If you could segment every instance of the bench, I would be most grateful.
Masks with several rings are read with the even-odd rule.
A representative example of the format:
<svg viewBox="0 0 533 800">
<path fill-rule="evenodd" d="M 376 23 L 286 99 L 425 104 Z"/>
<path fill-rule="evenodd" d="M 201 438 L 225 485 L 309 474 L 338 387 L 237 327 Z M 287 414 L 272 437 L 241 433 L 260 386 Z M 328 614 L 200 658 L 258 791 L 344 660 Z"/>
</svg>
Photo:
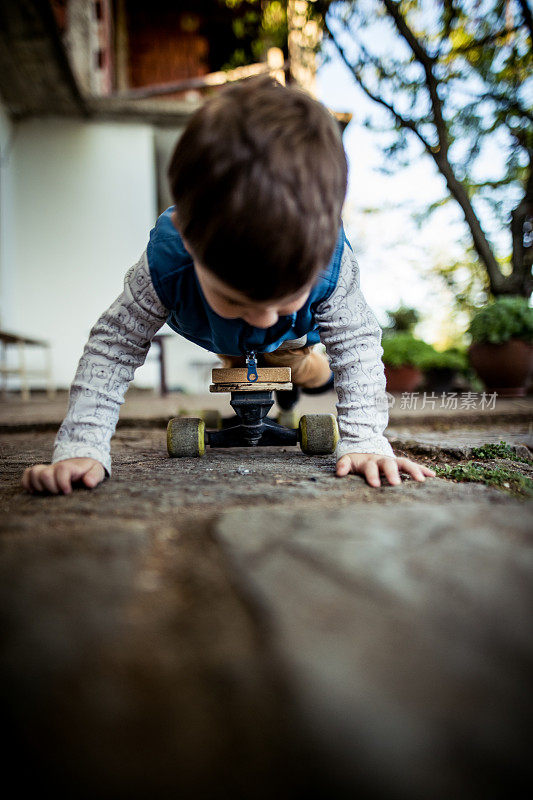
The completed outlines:
<svg viewBox="0 0 533 800">
<path fill-rule="evenodd" d="M 12 375 L 19 377 L 20 383 L 21 399 L 27 402 L 30 398 L 30 379 L 42 379 L 46 382 L 47 390 L 47 395 L 51 398 L 55 396 L 55 385 L 52 377 L 50 344 L 46 341 L 35 339 L 4 331 L 0 331 L 0 344 L 1 348 L 0 363 L 0 375 L 2 379 L 2 396 L 5 397 L 7 389 L 7 378 Z M 27 368 L 26 361 L 26 347 L 40 347 L 43 351 L 45 366 L 41 369 Z M 16 347 L 18 355 L 18 366 L 8 366 L 8 351 L 9 347 Z"/>
</svg>

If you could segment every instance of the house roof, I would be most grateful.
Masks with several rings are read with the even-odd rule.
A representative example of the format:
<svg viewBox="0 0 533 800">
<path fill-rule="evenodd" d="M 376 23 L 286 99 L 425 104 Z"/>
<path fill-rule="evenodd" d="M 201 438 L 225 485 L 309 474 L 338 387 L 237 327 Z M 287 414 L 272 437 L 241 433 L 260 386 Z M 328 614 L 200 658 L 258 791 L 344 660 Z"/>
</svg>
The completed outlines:
<svg viewBox="0 0 533 800">
<path fill-rule="evenodd" d="M 85 96 L 80 89 L 73 71 L 49 0 L 0 0 L 0 96 L 11 116 L 16 119 L 32 116 L 55 115 L 99 119 L 129 121 L 137 120 L 157 125 L 183 126 L 202 102 L 200 91 L 192 91 L 188 100 L 151 95 L 158 86 L 107 96 Z M 213 87 L 222 73 L 211 73 L 195 80 L 199 87 L 193 86 L 195 79 L 183 81 L 184 87 L 175 86 L 174 90 L 181 88 L 200 89 Z M 334 112 L 343 131 L 352 115 Z M 233 70 L 235 79 L 240 70 L 244 74 L 267 65 L 257 64 Z"/>
<path fill-rule="evenodd" d="M 57 29 L 52 9 L 46 0 L 19 0 L 14 3 L 9 0 L 0 0 L 0 94 L 11 115 L 16 118 L 40 113 L 55 114 L 69 114 L 88 116 L 88 110 L 78 88 Z"/>
<path fill-rule="evenodd" d="M 77 84 L 49 2 L 45 0 L 0 0 L 0 96 L 11 116 L 16 119 L 37 115 L 56 115 L 103 119 L 139 120 L 161 124 L 182 125 L 200 103 L 154 98 L 145 100 L 107 97 L 84 97 Z"/>
</svg>

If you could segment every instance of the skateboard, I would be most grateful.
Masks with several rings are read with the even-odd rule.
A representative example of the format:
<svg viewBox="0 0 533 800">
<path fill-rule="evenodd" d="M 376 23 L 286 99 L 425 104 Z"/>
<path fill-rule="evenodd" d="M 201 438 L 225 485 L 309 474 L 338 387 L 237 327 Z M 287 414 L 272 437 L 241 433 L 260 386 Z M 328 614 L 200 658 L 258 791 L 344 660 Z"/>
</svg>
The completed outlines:
<svg viewBox="0 0 533 800">
<path fill-rule="evenodd" d="M 290 367 L 272 368 L 258 368 L 254 357 L 247 357 L 247 368 L 213 369 L 210 392 L 231 394 L 230 404 L 236 414 L 223 421 L 218 411 L 207 411 L 199 418 L 182 416 L 170 419 L 167 428 L 167 450 L 170 457 L 199 457 L 205 454 L 206 446 L 217 448 L 269 446 L 299 446 L 306 455 L 326 455 L 334 452 L 339 438 L 336 417 L 332 414 L 306 414 L 297 419 L 294 412 L 281 412 L 277 421 L 267 416 L 274 403 L 273 391 L 292 390 L 291 373 Z"/>
</svg>

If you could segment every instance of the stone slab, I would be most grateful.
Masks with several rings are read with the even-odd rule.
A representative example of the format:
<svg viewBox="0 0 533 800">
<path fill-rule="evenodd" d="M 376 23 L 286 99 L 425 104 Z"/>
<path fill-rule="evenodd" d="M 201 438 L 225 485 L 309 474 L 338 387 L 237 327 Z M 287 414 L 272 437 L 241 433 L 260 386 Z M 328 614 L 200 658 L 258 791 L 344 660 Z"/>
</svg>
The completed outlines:
<svg viewBox="0 0 533 800">
<path fill-rule="evenodd" d="M 272 644 L 286 670 L 300 715 L 348 783 L 365 777 L 375 789 L 392 798 L 500 797 L 521 776 L 531 775 L 529 745 L 533 722 L 533 643 L 530 632 L 533 609 L 533 505 L 516 502 L 504 507 L 492 507 L 488 516 L 485 503 L 443 504 L 423 503 L 384 507 L 360 504 L 329 511 L 258 508 L 226 512 L 216 526 L 215 535 L 227 553 L 242 591 L 253 599 L 267 621 Z"/>
<path fill-rule="evenodd" d="M 91 519 L 61 518 L 57 516 L 50 526 L 31 517 L 10 515 L 2 519 L 0 546 L 0 606 L 4 623 L 2 674 L 13 673 L 18 665 L 18 688 L 23 683 L 26 696 L 39 694 L 43 680 L 50 672 L 59 668 L 66 671 L 73 665 L 85 664 L 103 643 L 112 639 L 121 623 L 122 607 L 132 592 L 132 584 L 138 565 L 149 545 L 149 529 L 147 525 L 133 520 L 100 521 L 97 526 Z M 20 670 L 24 663 L 23 681 Z"/>
<path fill-rule="evenodd" d="M 401 425 L 423 425 L 427 428 L 435 425 L 468 426 L 472 429 L 493 427 L 495 434 L 504 425 L 519 423 L 527 429 L 533 418 L 533 396 L 523 398 L 497 398 L 494 409 L 485 409 L 481 415 L 477 408 L 453 409 L 437 407 L 428 411 L 420 408 L 402 408 L 399 402 L 389 408 L 390 425 L 395 428 Z M 223 413 L 228 410 L 227 398 L 216 393 L 182 394 L 175 392 L 161 398 L 152 392 L 130 387 L 120 410 L 119 426 L 126 425 L 144 427 L 166 426 L 168 419 L 178 415 L 181 407 L 218 409 Z M 18 394 L 8 393 L 6 400 L 0 397 L 0 432 L 47 430 L 57 430 L 67 410 L 68 401 L 67 392 L 58 392 L 55 401 L 32 392 L 31 402 L 22 403 Z M 336 413 L 336 393 L 330 392 L 323 395 L 301 395 L 297 410 L 301 413 Z"/>
<path fill-rule="evenodd" d="M 532 505 L 518 503 L 502 491 L 479 484 L 456 484 L 436 477 L 420 484 L 404 476 L 401 486 L 369 487 L 361 476 L 335 478 L 333 457 L 305 457 L 298 448 L 214 449 L 202 459 L 169 459 L 166 452 L 165 424 L 159 429 L 121 428 L 112 440 L 113 476 L 93 491 L 78 489 L 66 498 L 25 494 L 19 486 L 23 468 L 50 458 L 55 433 L 11 433 L 0 440 L 0 528 L 6 544 L 0 571 L 0 605 L 4 652 L 2 687 L 17 715 L 5 724 L 12 738 L 15 724 L 24 726 L 49 765 L 71 769 L 70 792 L 54 792 L 55 796 L 101 797 L 103 786 L 110 796 L 139 800 L 168 797 L 299 798 L 376 797 L 377 792 L 357 792 L 360 781 L 351 774 L 346 795 L 331 789 L 336 772 L 314 725 L 306 724 L 302 710 L 293 715 L 295 669 L 279 661 L 280 643 L 273 635 L 274 616 L 257 588 L 236 592 L 242 573 L 222 552 L 212 533 L 217 516 L 233 507 L 249 520 L 246 540 L 253 548 L 265 530 L 265 547 L 277 548 L 271 533 L 284 535 L 275 513 L 279 507 L 289 509 L 294 523 L 300 512 L 337 524 L 337 509 L 378 508 L 396 519 L 409 504 L 425 512 L 437 503 L 454 510 L 475 500 L 490 521 L 496 507 L 511 518 Z M 313 578 L 316 595 L 302 601 L 301 574 L 312 566 L 295 557 L 286 566 L 286 579 L 294 581 L 295 598 L 286 611 L 312 633 L 316 624 L 326 627 L 323 661 L 351 643 L 342 641 L 338 613 L 346 606 L 348 580 L 337 589 L 327 575 Z M 385 611 L 371 582 L 362 586 L 379 622 Z M 500 661 L 521 684 L 515 655 L 506 649 Z M 25 757 L 16 773 L 17 787 L 36 762 Z M 306 661 L 309 649 L 300 630 L 294 638 Z M 315 600 L 324 604 L 323 619 L 304 619 L 316 609 Z M 367 768 L 368 760 L 357 744 L 353 759 Z M 386 641 L 390 628 L 376 627 L 377 643 Z M 307 733 L 312 729 L 317 741 L 307 758 Z M 509 548 L 521 553 L 522 541 L 508 536 Z M 316 766 L 328 791 L 316 791 Z M 364 623 L 367 606 L 362 600 L 356 609 Z M 325 527 L 324 548 L 335 540 Z M 465 695 L 466 705 L 486 699 L 482 691 L 479 701 Z M 270 512 L 274 524 L 269 531 L 265 523 Z"/>
<path fill-rule="evenodd" d="M 420 502 L 454 504 L 475 500 L 486 503 L 488 509 L 494 504 L 507 504 L 513 500 L 504 491 L 478 483 L 456 483 L 434 476 L 421 483 L 402 473 L 402 485 L 389 485 L 384 477 L 380 488 L 371 488 L 360 474 L 340 479 L 335 476 L 335 458 L 331 456 L 305 456 L 298 447 L 285 448 L 269 447 L 224 449 L 208 447 L 203 458 L 171 459 L 166 453 L 166 425 L 159 430 L 119 428 L 112 441 L 113 476 L 91 492 L 78 490 L 68 497 L 58 498 L 31 496 L 20 491 L 20 479 L 25 466 L 50 461 L 55 433 L 15 433 L 1 437 L 0 482 L 0 512 L 28 514 L 35 518 L 64 507 L 83 518 L 85 514 L 101 513 L 110 516 L 144 517 L 147 510 L 154 521 L 161 514 L 179 514 L 182 509 L 193 507 L 219 512 L 232 504 L 261 505 L 267 503 L 292 507 L 297 503 L 331 504 L 360 501 L 382 504 Z"/>
<path fill-rule="evenodd" d="M 520 457 L 533 458 L 533 425 L 517 425 L 497 426 L 479 429 L 459 426 L 445 431 L 422 429 L 415 426 L 404 429 L 393 427 L 387 428 L 387 436 L 393 448 L 406 448 L 414 452 L 436 455 L 443 453 L 459 458 L 470 458 L 473 449 L 487 443 L 497 444 L 503 439 Z"/>
</svg>

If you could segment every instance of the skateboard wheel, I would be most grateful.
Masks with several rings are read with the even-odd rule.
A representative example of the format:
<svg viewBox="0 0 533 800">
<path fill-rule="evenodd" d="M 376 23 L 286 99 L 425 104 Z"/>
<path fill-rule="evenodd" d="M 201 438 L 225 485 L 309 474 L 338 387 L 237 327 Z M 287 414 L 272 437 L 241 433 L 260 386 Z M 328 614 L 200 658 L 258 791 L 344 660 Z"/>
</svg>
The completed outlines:
<svg viewBox="0 0 533 800">
<path fill-rule="evenodd" d="M 299 426 L 300 414 L 294 410 L 287 410 L 279 412 L 277 416 L 277 423 L 289 429 L 297 429 Z"/>
<path fill-rule="evenodd" d="M 337 421 L 333 414 L 309 414 L 302 416 L 299 422 L 300 445 L 303 452 L 308 455 L 324 455 L 334 453 L 339 437 Z"/>
<path fill-rule="evenodd" d="M 178 417 L 170 419 L 167 428 L 167 450 L 170 457 L 194 457 L 203 456 L 205 452 L 205 423 L 203 419 Z"/>
<path fill-rule="evenodd" d="M 201 418 L 204 422 L 206 428 L 218 430 L 222 428 L 222 416 L 218 410 L 212 409 L 203 409 L 200 414 Z"/>
</svg>

